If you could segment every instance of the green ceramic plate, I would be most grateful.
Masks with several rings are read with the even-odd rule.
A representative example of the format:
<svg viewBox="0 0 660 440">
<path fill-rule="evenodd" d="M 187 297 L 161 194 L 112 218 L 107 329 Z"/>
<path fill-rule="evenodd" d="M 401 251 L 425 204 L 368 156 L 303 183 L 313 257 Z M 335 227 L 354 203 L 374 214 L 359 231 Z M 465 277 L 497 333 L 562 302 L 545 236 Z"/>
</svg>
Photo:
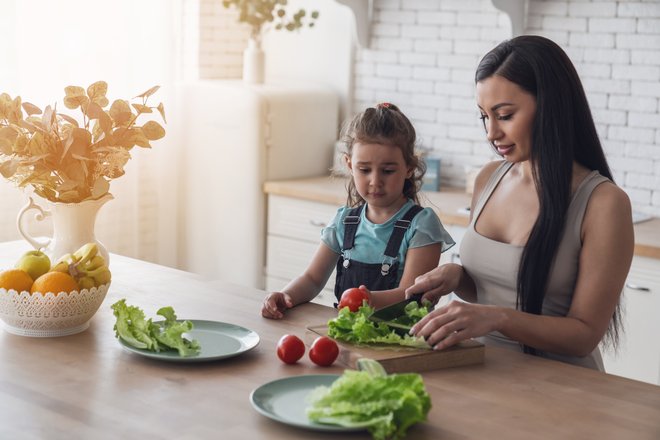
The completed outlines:
<svg viewBox="0 0 660 440">
<path fill-rule="evenodd" d="M 128 344 L 120 338 L 119 341 L 126 350 L 146 357 L 173 362 L 199 362 L 217 360 L 237 356 L 252 349 L 258 345 L 260 339 L 257 333 L 251 330 L 235 325 L 222 322 L 201 320 L 190 320 L 193 324 L 193 330 L 185 335 L 189 339 L 195 339 L 199 341 L 201 349 L 197 355 L 185 357 L 181 357 L 176 350 L 156 352 L 136 348 Z"/>
<path fill-rule="evenodd" d="M 250 401 L 253 407 L 261 414 L 278 422 L 297 427 L 319 431 L 363 431 L 365 428 L 345 427 L 335 425 L 321 424 L 313 422 L 308 419 L 305 411 L 307 406 L 306 397 L 316 386 L 330 386 L 340 375 L 303 375 L 280 379 L 267 383 L 252 391 Z"/>
</svg>

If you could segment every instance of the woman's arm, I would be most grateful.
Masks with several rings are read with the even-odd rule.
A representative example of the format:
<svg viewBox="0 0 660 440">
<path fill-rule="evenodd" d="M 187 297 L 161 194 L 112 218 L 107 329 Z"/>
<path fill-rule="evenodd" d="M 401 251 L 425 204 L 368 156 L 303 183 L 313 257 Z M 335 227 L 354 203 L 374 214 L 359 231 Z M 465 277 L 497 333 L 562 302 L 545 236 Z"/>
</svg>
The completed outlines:
<svg viewBox="0 0 660 440">
<path fill-rule="evenodd" d="M 371 292 L 371 306 L 377 309 L 396 302 L 402 301 L 405 297 L 405 290 L 414 283 L 415 278 L 437 267 L 441 253 L 441 243 L 436 243 L 428 245 L 409 249 L 406 254 L 404 270 L 398 288 L 388 290 Z"/>
<path fill-rule="evenodd" d="M 579 258 L 579 270 L 571 306 L 566 317 L 540 316 L 500 307 L 454 302 L 438 309 L 420 321 L 413 329 L 415 334 L 428 337 L 429 343 L 439 349 L 453 345 L 461 340 L 484 335 L 492 331 L 499 331 L 506 336 L 523 344 L 545 351 L 574 356 L 586 356 L 597 346 L 606 331 L 619 299 L 632 260 L 634 241 L 630 202 L 627 196 L 621 189 L 610 183 L 604 183 L 595 188 L 590 199 L 581 229 L 583 246 Z"/>
</svg>

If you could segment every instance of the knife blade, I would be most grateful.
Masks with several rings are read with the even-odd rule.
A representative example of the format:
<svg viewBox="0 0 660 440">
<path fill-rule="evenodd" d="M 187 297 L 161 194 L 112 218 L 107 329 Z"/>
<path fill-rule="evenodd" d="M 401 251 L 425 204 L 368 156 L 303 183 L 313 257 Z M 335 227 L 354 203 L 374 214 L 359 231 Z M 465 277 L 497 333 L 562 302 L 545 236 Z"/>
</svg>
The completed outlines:
<svg viewBox="0 0 660 440">
<path fill-rule="evenodd" d="M 377 310 L 370 315 L 368 319 L 375 322 L 384 322 L 391 321 L 403 315 L 404 315 L 405 308 L 409 303 L 414 302 L 421 304 L 421 300 L 423 293 L 415 294 L 404 300 L 390 305 Z"/>
</svg>

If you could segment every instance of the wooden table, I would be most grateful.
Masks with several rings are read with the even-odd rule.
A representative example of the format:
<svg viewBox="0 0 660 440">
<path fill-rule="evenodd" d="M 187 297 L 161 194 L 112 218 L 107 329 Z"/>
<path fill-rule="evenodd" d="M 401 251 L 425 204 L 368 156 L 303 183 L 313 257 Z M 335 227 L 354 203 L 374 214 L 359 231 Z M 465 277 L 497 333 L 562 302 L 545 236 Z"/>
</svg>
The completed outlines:
<svg viewBox="0 0 660 440">
<path fill-rule="evenodd" d="M 311 303 L 292 310 L 285 321 L 261 319 L 259 312 L 263 291 L 221 283 L 207 284 L 192 274 L 112 254 L 113 281 L 107 297 L 86 332 L 66 337 L 45 339 L 16 336 L 0 329 L 0 439 L 115 439 L 119 438 L 248 439 L 370 438 L 366 433 L 348 434 L 315 433 L 280 424 L 258 414 L 249 404 L 249 393 L 258 386 L 274 379 L 302 374 L 341 373 L 342 367 L 319 368 L 307 359 L 293 366 L 282 364 L 275 354 L 276 341 L 286 332 L 303 336 L 305 326 L 326 322 L 335 313 L 332 309 Z M 484 365 L 440 370 L 422 374 L 433 403 L 428 422 L 414 426 L 409 432 L 409 439 L 558 439 L 660 439 L 660 387 L 503 350 L 488 347 Z M 172 305 L 181 318 L 218 320 L 247 327 L 259 333 L 262 341 L 255 349 L 241 356 L 216 362 L 189 364 L 176 364 L 146 359 L 125 351 L 114 338 L 111 304 L 122 297 L 152 317 L 160 306 Z M 20 242 L 0 243 L 0 269 L 9 266 L 28 247 Z"/>
</svg>

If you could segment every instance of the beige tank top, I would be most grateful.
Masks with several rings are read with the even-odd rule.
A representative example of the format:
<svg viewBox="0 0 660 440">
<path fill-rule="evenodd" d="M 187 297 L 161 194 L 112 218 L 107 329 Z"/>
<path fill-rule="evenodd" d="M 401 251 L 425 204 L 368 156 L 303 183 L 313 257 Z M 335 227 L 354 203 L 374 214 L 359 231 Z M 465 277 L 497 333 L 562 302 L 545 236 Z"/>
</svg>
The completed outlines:
<svg viewBox="0 0 660 440">
<path fill-rule="evenodd" d="M 496 241 L 483 236 L 476 232 L 475 223 L 488 200 L 502 178 L 511 169 L 512 163 L 504 161 L 495 171 L 488 182 L 475 206 L 471 222 L 461 242 L 460 251 L 461 261 L 466 271 L 476 283 L 477 303 L 511 308 L 516 309 L 517 275 L 523 247 Z M 569 310 L 577 277 L 579 256 L 581 248 L 581 225 L 590 195 L 596 186 L 609 180 L 593 170 L 580 184 L 573 195 L 568 209 L 565 227 L 554 263 L 550 273 L 548 288 L 542 309 L 542 314 L 550 316 L 566 316 Z M 540 356 L 603 371 L 603 366 L 600 352 L 597 347 L 589 356 L 581 357 L 567 356 L 543 352 Z M 523 350 L 518 342 L 512 340 L 498 332 L 493 332 L 481 339 L 486 344 L 519 350 Z"/>
</svg>

